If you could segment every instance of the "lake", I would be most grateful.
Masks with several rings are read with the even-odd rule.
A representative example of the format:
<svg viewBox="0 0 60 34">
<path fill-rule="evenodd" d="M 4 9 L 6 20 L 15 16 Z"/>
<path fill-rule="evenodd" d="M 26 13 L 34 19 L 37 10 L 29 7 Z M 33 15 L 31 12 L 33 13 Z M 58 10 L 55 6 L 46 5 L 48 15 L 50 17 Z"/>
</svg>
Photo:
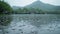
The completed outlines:
<svg viewBox="0 0 60 34">
<path fill-rule="evenodd" d="M 12 16 L 12 20 L 8 28 L 4 29 L 5 31 L 4 30 L 5 34 L 60 34 L 60 14 L 12 14 L 14 15 L 9 15 Z M 0 29 L 0 34 L 2 34 L 3 33 Z"/>
</svg>

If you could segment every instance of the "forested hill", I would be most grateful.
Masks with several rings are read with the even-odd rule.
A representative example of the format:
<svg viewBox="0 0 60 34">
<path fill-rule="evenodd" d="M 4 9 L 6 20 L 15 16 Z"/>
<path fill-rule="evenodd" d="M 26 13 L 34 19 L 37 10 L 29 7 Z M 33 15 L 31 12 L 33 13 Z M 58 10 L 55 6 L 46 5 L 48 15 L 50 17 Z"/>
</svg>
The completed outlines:
<svg viewBox="0 0 60 34">
<path fill-rule="evenodd" d="M 42 10 L 49 10 L 47 11 L 54 10 L 60 10 L 60 6 L 56 6 L 49 4 L 44 3 L 40 1 L 36 1 L 31 4 L 24 7 L 31 8 L 31 7 L 36 8 L 40 8 Z"/>
<path fill-rule="evenodd" d="M 44 3 L 40 1 L 36 1 L 31 4 L 24 7 L 13 6 L 13 8 L 14 12 L 12 13 L 16 13 L 19 14 L 17 13 L 22 14 L 33 14 L 31 13 L 36 14 L 47 14 L 45 13 L 50 14 L 60 14 L 60 6 L 57 6 L 49 4 Z"/>
</svg>

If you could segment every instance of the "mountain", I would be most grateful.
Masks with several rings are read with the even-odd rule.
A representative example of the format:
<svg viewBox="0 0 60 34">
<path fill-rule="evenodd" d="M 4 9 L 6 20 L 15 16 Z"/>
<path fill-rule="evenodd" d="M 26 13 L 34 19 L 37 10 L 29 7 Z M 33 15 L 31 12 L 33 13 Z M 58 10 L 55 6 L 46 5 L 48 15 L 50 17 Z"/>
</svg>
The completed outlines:
<svg viewBox="0 0 60 34">
<path fill-rule="evenodd" d="M 12 6 L 13 10 L 15 10 L 21 8 L 21 7 L 16 6 Z"/>
<path fill-rule="evenodd" d="M 60 6 L 55 6 L 50 4 L 46 4 L 40 1 L 36 1 L 31 4 L 24 7 L 31 8 L 31 7 L 34 8 L 41 8 L 39 9 L 46 11 L 44 10 L 48 11 L 59 10 L 60 10 Z"/>
</svg>

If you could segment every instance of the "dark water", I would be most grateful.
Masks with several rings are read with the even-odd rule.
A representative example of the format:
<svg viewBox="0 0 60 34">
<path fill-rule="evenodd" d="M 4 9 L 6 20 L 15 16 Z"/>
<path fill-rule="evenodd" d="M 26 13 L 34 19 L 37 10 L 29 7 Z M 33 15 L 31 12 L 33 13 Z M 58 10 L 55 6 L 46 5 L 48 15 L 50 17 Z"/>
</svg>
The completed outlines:
<svg viewBox="0 0 60 34">
<path fill-rule="evenodd" d="M 5 34 L 60 34 L 60 15 L 58 14 L 14 14 L 16 15 L 11 15 L 13 19 L 11 22 L 10 26 L 7 28 L 3 30 L 5 30 Z M 0 34 L 2 34 L 1 30 L 0 29 Z"/>
</svg>

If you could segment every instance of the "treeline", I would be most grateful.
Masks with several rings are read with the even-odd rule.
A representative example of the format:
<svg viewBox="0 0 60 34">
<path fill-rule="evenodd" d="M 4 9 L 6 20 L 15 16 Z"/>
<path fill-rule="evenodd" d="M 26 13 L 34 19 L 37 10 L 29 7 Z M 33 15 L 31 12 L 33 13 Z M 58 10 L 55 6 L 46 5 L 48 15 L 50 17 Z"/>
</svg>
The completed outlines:
<svg viewBox="0 0 60 34">
<path fill-rule="evenodd" d="M 42 10 L 38 8 L 21 8 L 13 10 L 12 14 L 60 14 L 60 10 L 54 10 L 48 11 Z"/>
<path fill-rule="evenodd" d="M 18 8 L 20 9 L 13 10 L 12 14 L 13 13 L 16 14 L 38 14 L 43 13 L 43 11 L 37 8 Z"/>
<path fill-rule="evenodd" d="M 45 11 L 46 14 L 60 14 L 60 10 L 54 10 L 52 11 Z"/>
</svg>

